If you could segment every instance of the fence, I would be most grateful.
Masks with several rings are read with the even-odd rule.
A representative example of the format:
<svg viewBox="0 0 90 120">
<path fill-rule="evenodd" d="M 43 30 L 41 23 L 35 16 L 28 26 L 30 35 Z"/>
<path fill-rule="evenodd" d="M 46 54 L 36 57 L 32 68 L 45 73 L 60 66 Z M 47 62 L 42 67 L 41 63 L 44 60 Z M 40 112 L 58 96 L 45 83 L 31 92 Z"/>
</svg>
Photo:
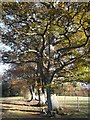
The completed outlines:
<svg viewBox="0 0 90 120">
<path fill-rule="evenodd" d="M 59 104 L 57 106 L 63 107 L 62 108 L 68 108 L 73 110 L 83 111 L 83 112 L 86 112 L 87 114 L 89 113 L 89 109 L 88 109 L 90 105 L 89 97 L 81 97 L 81 96 L 54 96 L 54 101 L 55 101 L 54 103 L 54 106 L 55 106 L 55 102 L 56 102 L 56 104 Z M 57 102 L 56 101 L 57 101 Z"/>
</svg>

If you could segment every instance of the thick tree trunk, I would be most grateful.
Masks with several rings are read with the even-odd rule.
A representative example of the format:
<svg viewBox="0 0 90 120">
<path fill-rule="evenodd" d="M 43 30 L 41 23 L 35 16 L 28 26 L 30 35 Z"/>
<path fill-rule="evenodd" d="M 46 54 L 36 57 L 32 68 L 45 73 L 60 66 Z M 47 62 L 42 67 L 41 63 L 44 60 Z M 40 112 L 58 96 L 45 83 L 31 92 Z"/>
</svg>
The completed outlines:
<svg viewBox="0 0 90 120">
<path fill-rule="evenodd" d="M 52 108 L 51 95 L 51 88 L 49 86 L 46 90 L 47 95 L 47 99 L 48 109 L 47 114 L 50 115 L 51 115 Z"/>
</svg>

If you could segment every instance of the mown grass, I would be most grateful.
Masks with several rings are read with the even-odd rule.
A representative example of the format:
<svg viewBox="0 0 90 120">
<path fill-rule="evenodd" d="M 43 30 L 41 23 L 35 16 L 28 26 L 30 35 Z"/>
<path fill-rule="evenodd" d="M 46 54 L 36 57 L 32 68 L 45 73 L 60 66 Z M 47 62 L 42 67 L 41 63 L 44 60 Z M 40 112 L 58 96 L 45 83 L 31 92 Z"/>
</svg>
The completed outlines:
<svg viewBox="0 0 90 120">
<path fill-rule="evenodd" d="M 85 119 L 89 117 L 90 117 L 89 112 L 90 114 L 90 108 L 89 110 L 90 106 L 90 102 L 89 100 L 90 98 L 88 97 L 84 97 L 78 96 L 79 105 L 79 109 L 78 111 L 77 101 L 77 97 L 75 96 L 57 96 L 57 99 L 62 107 L 64 112 L 67 113 L 64 117 L 63 115 L 62 118 L 79 118 L 77 117 L 81 118 L 85 118 Z M 13 119 L 16 118 L 16 120 L 19 120 L 21 117 L 21 119 L 23 118 L 27 118 L 27 120 L 30 116 L 30 119 L 33 118 L 29 112 L 21 111 L 9 111 L 11 110 L 5 111 L 6 113 L 4 114 L 2 119 L 6 120 L 4 119 L 8 118 L 6 119 L 11 118 Z M 13 101 L 18 103 L 18 101 L 21 101 L 22 102 L 26 100 L 22 97 L 7 97 L 5 98 L 0 98 L 0 101 L 8 102 L 12 102 Z M 38 117 L 40 117 L 40 115 L 32 115 L 37 118 Z"/>
<path fill-rule="evenodd" d="M 74 115 L 71 116 L 77 117 L 75 116 L 80 117 L 88 117 L 86 118 L 90 117 L 90 113 L 89 115 L 90 112 L 90 108 L 89 110 L 90 106 L 90 98 L 88 97 L 84 97 L 78 96 L 78 100 L 77 101 L 77 96 L 58 96 L 59 102 L 60 100 L 61 106 L 65 109 L 67 109 L 67 113 L 71 113 L 70 112 Z"/>
<path fill-rule="evenodd" d="M 19 96 L 21 97 L 17 96 L 19 97 L 0 97 L 0 101 L 16 101 L 14 100 L 19 101 L 25 100 L 24 97 Z"/>
</svg>

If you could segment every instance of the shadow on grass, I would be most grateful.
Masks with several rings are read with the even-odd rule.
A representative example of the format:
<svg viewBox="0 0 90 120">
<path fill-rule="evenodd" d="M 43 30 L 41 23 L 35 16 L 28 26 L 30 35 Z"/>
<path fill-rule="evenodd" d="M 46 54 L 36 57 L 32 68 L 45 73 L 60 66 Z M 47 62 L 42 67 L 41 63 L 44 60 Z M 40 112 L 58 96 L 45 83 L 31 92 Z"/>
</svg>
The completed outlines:
<svg viewBox="0 0 90 120">
<path fill-rule="evenodd" d="M 32 105 L 26 104 L 22 104 L 16 103 L 6 102 L 2 102 L 2 104 L 6 104 L 15 105 L 26 106 L 30 106 Z"/>
<path fill-rule="evenodd" d="M 37 118 L 2 118 L 2 120 L 90 120 L 89 118 L 50 118 L 48 117 L 44 118 L 46 117 L 39 118 L 35 117 Z"/>
</svg>

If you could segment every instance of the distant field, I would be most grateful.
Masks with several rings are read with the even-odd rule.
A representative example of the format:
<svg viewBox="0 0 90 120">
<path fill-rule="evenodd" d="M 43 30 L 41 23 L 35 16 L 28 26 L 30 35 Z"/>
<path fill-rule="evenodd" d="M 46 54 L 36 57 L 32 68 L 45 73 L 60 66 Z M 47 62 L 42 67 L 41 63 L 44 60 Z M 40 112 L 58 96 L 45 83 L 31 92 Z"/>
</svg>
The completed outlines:
<svg viewBox="0 0 90 120">
<path fill-rule="evenodd" d="M 67 109 L 67 111 L 70 111 L 74 114 L 81 116 L 81 115 L 84 116 L 89 116 L 90 111 L 89 107 L 90 109 L 90 97 L 85 97 L 77 96 L 79 97 L 75 96 L 57 96 L 57 99 L 60 104 L 62 108 Z"/>
<path fill-rule="evenodd" d="M 90 103 L 89 99 L 90 97 L 85 97 L 77 96 L 79 97 L 73 96 L 57 96 L 58 101 L 62 104 L 67 104 L 65 105 L 72 104 L 77 104 L 77 101 L 80 105 L 85 104 L 88 106 L 89 102 Z"/>
<path fill-rule="evenodd" d="M 24 100 L 24 97 L 0 97 L 0 101 L 20 101 Z"/>
</svg>

